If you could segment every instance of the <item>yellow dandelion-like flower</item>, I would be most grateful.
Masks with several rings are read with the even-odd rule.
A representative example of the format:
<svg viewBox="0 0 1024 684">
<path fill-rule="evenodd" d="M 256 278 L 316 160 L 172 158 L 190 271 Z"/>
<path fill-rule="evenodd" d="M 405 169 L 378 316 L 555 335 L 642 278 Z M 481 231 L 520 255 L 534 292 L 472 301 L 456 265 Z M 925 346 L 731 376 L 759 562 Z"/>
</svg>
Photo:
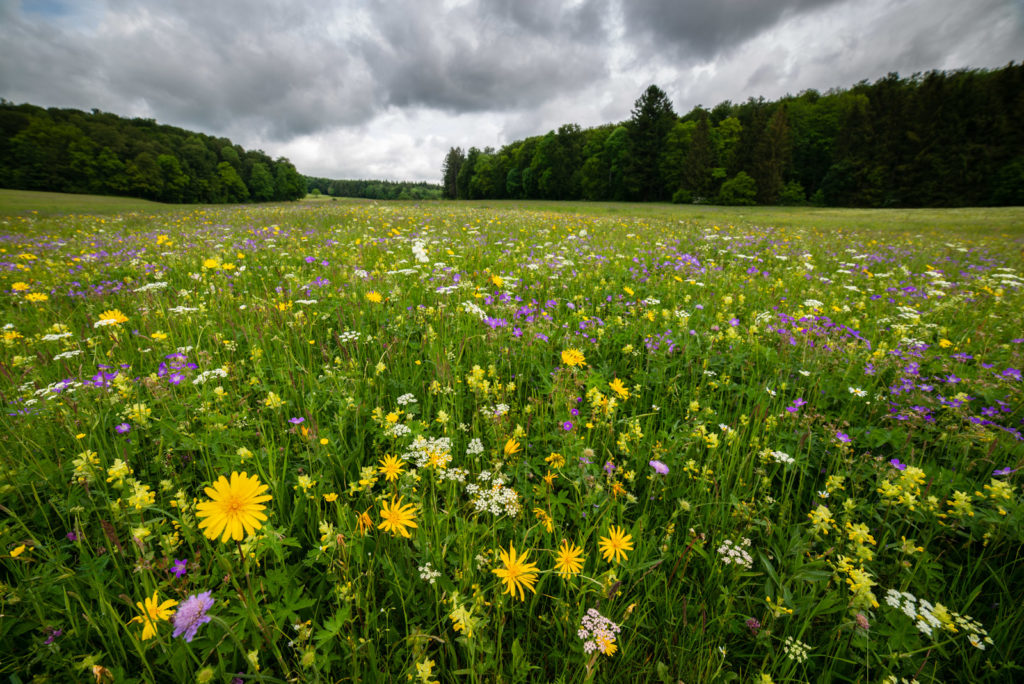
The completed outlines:
<svg viewBox="0 0 1024 684">
<path fill-rule="evenodd" d="M 378 472 L 383 475 L 387 481 L 392 482 L 397 481 L 402 472 L 402 469 L 406 462 L 399 457 L 392 455 L 386 455 L 385 458 L 379 461 L 380 465 L 378 468 Z"/>
<path fill-rule="evenodd" d="M 21 281 L 19 281 L 12 284 L 12 290 L 18 292 L 30 289 L 30 285 Z"/>
<path fill-rule="evenodd" d="M 609 385 L 610 389 L 618 395 L 621 399 L 625 400 L 629 398 L 630 394 L 628 388 L 626 388 L 622 380 L 615 378 L 613 380 Z"/>
<path fill-rule="evenodd" d="M 609 562 L 618 562 L 627 558 L 627 552 L 633 550 L 632 538 L 630 534 L 625 534 L 623 528 L 612 525 L 609 529 L 609 533 L 607 537 L 602 537 L 599 541 L 599 547 L 604 558 Z"/>
<path fill-rule="evenodd" d="M 141 614 L 131 619 L 129 624 L 137 622 L 144 624 L 141 639 L 145 641 L 156 635 L 157 631 L 156 622 L 170 620 L 173 614 L 172 607 L 178 605 L 178 601 L 171 599 L 160 602 L 157 591 L 154 591 L 153 596 L 145 598 L 143 602 L 136 602 L 136 606 Z"/>
<path fill-rule="evenodd" d="M 402 500 L 399 498 L 383 505 L 380 513 L 382 521 L 377 527 L 393 534 L 400 534 L 407 538 L 412 537 L 406 528 L 418 528 L 414 520 L 415 506 L 411 504 L 402 505 Z"/>
<path fill-rule="evenodd" d="M 25 297 L 26 301 L 36 303 L 46 302 L 49 298 L 47 294 L 41 293 L 30 293 Z"/>
<path fill-rule="evenodd" d="M 509 456 L 513 455 L 517 453 L 521 450 L 521 444 L 514 438 L 509 438 L 506 442 L 503 450 L 505 455 Z"/>
<path fill-rule="evenodd" d="M 369 515 L 370 508 L 368 508 L 357 516 L 357 525 L 360 535 L 366 535 L 373 527 L 373 522 Z"/>
<path fill-rule="evenodd" d="M 381 303 L 383 299 L 381 294 L 375 291 L 371 291 L 366 293 L 366 299 L 371 302 L 376 303 Z"/>
<path fill-rule="evenodd" d="M 102 312 L 99 317 L 99 322 L 108 325 L 112 324 L 117 325 L 128 321 L 128 317 L 118 309 L 113 309 Z"/>
<path fill-rule="evenodd" d="M 503 278 L 498 275 L 493 275 L 491 278 L 491 282 L 497 287 L 499 288 L 503 286 L 504 282 Z"/>
<path fill-rule="evenodd" d="M 562 578 L 568 578 L 576 575 L 581 572 L 583 565 L 583 552 L 581 548 L 563 539 L 555 559 L 555 569 Z"/>
<path fill-rule="evenodd" d="M 618 648 L 614 635 L 597 634 L 594 639 L 601 653 L 607 656 L 613 656 Z"/>
<path fill-rule="evenodd" d="M 499 549 L 499 558 L 504 566 L 492 570 L 506 586 L 504 593 L 508 593 L 515 598 L 517 591 L 520 599 L 525 601 L 524 587 L 532 592 L 536 593 L 534 586 L 538 577 L 537 563 L 530 563 L 526 562 L 529 551 L 524 552 L 519 556 L 511 543 L 508 552 Z"/>
<path fill-rule="evenodd" d="M 586 362 L 584 354 L 579 349 L 569 348 L 561 352 L 561 359 L 564 364 L 570 367 L 585 366 Z"/>
<path fill-rule="evenodd" d="M 197 517 L 202 519 L 199 525 L 208 539 L 215 540 L 221 535 L 221 541 L 226 541 L 230 538 L 241 542 L 244 537 L 260 529 L 267 516 L 262 512 L 266 507 L 262 504 L 273 497 L 264 493 L 269 486 L 261 483 L 257 475 L 250 477 L 244 472 L 232 472 L 230 481 L 223 475 L 210 487 L 205 488 L 205 493 L 211 500 L 197 504 Z"/>
</svg>

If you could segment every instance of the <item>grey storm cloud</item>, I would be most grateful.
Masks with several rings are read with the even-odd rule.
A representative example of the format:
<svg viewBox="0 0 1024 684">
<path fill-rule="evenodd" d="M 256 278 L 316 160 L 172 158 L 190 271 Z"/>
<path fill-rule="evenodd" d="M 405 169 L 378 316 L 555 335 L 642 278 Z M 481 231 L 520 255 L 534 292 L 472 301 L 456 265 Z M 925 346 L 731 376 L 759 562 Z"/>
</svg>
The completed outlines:
<svg viewBox="0 0 1024 684">
<path fill-rule="evenodd" d="M 718 0 L 709 2 L 705 0 L 625 0 L 623 6 L 627 30 L 654 39 L 648 46 L 653 50 L 669 50 L 688 59 L 709 59 L 738 46 L 747 40 L 770 29 L 781 21 L 798 14 L 810 12 L 842 2 L 842 0 Z"/>
<path fill-rule="evenodd" d="M 11 2 L 5 2 L 4 59 L 0 71 L 0 95 L 32 94 L 46 80 L 51 100 L 105 109 L 123 106 L 155 112 L 162 118 L 215 130 L 249 127 L 273 139 L 286 139 L 330 126 L 363 124 L 385 107 L 423 106 L 458 112 L 533 106 L 553 95 L 588 85 L 608 72 L 601 46 L 606 43 L 607 0 L 592 0 L 561 11 L 540 0 L 477 2 L 446 8 L 444 2 L 388 3 L 354 3 L 329 11 L 302 4 L 295 6 L 232 0 L 147 3 L 108 0 L 95 25 L 75 29 L 28 12 L 18 13 Z"/>
<path fill-rule="evenodd" d="M 438 7 L 420 2 L 410 12 L 378 14 L 376 26 L 378 34 L 361 42 L 360 51 L 385 86 L 388 105 L 422 105 L 455 111 L 474 111 L 532 106 L 555 95 L 573 91 L 590 84 L 607 74 L 606 54 L 608 1 L 589 1 L 565 10 L 543 0 L 503 0 L 468 4 L 438 15 Z"/>
<path fill-rule="evenodd" d="M 678 111 L 753 96 L 777 97 L 809 88 L 845 87 L 895 71 L 905 76 L 920 70 L 999 66 L 1024 56 L 1024 8 L 1019 0 L 523 0 L 336 0 L 319 4 L 274 0 L 0 0 L 0 97 L 13 101 L 147 117 L 291 157 L 303 172 L 433 180 L 448 146 L 496 146 L 572 122 L 587 126 L 627 119 L 634 100 L 653 82 L 665 88 Z"/>
</svg>

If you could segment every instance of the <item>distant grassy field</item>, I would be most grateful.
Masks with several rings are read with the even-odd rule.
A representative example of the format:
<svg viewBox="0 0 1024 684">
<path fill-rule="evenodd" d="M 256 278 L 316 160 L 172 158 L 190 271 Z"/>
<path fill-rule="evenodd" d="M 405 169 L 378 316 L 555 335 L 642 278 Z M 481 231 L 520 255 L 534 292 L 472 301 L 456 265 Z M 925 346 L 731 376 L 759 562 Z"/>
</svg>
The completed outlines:
<svg viewBox="0 0 1024 684">
<path fill-rule="evenodd" d="M 101 214 L 109 214 L 134 211 L 157 211 L 172 210 L 180 207 L 134 198 L 32 191 L 0 189 L 0 216 L 49 216 L 80 213 Z"/>
<path fill-rule="evenodd" d="M 1024 239 L 1024 207 L 988 207 L 905 209 L 858 209 L 827 207 L 793 207 L 771 206 L 745 207 L 730 206 L 622 203 L 608 202 L 575 202 L 496 200 L 483 200 L 457 203 L 480 208 L 510 209 L 519 208 L 530 210 L 615 216 L 686 220 L 703 223 L 766 226 L 831 230 L 879 230 L 926 234 L 938 231 L 963 237 L 973 234 L 991 237 L 1002 236 L 1018 240 Z"/>
<path fill-rule="evenodd" d="M 318 681 L 483 682 L 1021 682 L 1024 609 L 1014 595 L 1024 583 L 1024 286 L 1021 209 L 884 211 L 530 202 L 314 201 L 254 206 L 178 207 L 114 198 L 2 193 L 0 225 L 0 680 L 130 682 Z"/>
</svg>

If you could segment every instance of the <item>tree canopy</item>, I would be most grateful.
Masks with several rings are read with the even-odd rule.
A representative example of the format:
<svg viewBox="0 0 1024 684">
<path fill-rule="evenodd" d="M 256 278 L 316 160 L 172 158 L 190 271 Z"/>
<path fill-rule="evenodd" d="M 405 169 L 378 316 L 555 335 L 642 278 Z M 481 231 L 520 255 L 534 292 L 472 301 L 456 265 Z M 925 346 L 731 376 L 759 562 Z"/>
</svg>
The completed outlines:
<svg viewBox="0 0 1024 684">
<path fill-rule="evenodd" d="M 1024 205 L 1024 65 L 1010 64 L 999 70 L 935 71 L 903 78 L 896 74 L 823 94 L 810 90 L 773 101 L 753 97 L 740 105 L 725 101 L 708 110 L 699 106 L 679 117 L 665 92 L 652 84 L 636 101 L 629 120 L 588 129 L 570 123 L 543 135 L 512 142 L 498 150 L 450 150 L 443 167 L 445 196 L 462 199 L 523 198 L 743 203 L 804 204 L 874 207 Z"/>
<path fill-rule="evenodd" d="M 260 150 L 246 150 L 228 140 L 157 123 L 150 119 L 130 119 L 96 110 L 88 112 L 72 109 L 43 108 L 28 104 L 17 105 L 0 99 L 0 188 L 131 196 L 165 202 L 206 203 L 295 200 L 306 195 L 306 181 L 286 158 L 273 159 Z"/>
</svg>

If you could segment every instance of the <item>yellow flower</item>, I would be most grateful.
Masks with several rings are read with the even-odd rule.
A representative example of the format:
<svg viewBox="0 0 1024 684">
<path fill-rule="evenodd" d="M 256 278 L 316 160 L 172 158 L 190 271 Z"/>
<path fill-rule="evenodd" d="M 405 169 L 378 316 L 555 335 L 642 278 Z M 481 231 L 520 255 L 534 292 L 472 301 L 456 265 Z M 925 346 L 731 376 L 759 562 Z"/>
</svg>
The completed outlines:
<svg viewBox="0 0 1024 684">
<path fill-rule="evenodd" d="M 357 522 L 358 530 L 361 535 L 366 535 L 373 525 L 372 520 L 369 515 L 370 508 L 368 508 L 357 516 Z"/>
<path fill-rule="evenodd" d="M 614 635 L 602 634 L 595 635 L 595 641 L 601 653 L 607 656 L 613 656 L 618 647 L 617 646 Z"/>
<path fill-rule="evenodd" d="M 160 602 L 156 590 L 151 598 L 145 598 L 144 602 L 135 602 L 141 615 L 133 618 L 129 623 L 139 622 L 144 625 L 141 635 L 141 640 L 147 640 L 156 635 L 157 630 L 156 623 L 162 620 L 170 620 L 173 614 L 172 607 L 178 604 L 177 600 L 170 599 Z"/>
<path fill-rule="evenodd" d="M 107 321 L 107 324 L 113 324 L 118 325 L 128 321 L 127 316 L 117 309 L 104 311 L 100 314 L 99 321 L 102 322 Z"/>
<path fill-rule="evenodd" d="M 25 299 L 30 302 L 34 302 L 38 303 L 47 301 L 49 298 L 47 294 L 41 293 L 31 293 L 26 295 Z"/>
<path fill-rule="evenodd" d="M 630 395 L 628 390 L 620 379 L 614 378 L 612 382 L 609 385 L 610 389 L 617 394 L 620 398 L 624 400 L 628 399 Z"/>
<path fill-rule="evenodd" d="M 418 526 L 413 520 L 415 509 L 413 504 L 402 505 L 402 500 L 399 498 L 383 505 L 380 513 L 382 521 L 377 527 L 393 534 L 400 534 L 407 538 L 411 537 L 406 527 L 417 528 Z"/>
<path fill-rule="evenodd" d="M 153 340 L 162 341 L 168 339 L 168 334 L 161 331 L 154 331 L 150 336 Z"/>
<path fill-rule="evenodd" d="M 499 288 L 503 286 L 504 282 L 503 278 L 498 275 L 493 275 L 491 278 L 492 283 Z"/>
<path fill-rule="evenodd" d="M 232 472 L 230 481 L 222 475 L 212 486 L 205 488 L 205 493 L 212 500 L 197 504 L 197 517 L 202 519 L 199 525 L 208 539 L 215 540 L 221 534 L 221 541 L 227 541 L 229 537 L 239 542 L 246 536 L 260 529 L 267 516 L 262 512 L 265 508 L 262 502 L 272 499 L 271 495 L 263 493 L 268 489 L 268 485 L 262 485 L 257 475 L 250 477 L 243 471 L 242 473 Z"/>
<path fill-rule="evenodd" d="M 521 444 L 513 438 L 509 438 L 506 442 L 504 446 L 504 453 L 507 457 L 518 453 L 521 449 Z"/>
<path fill-rule="evenodd" d="M 331 503 L 337 500 L 339 495 L 335 491 L 327 494 L 323 495 L 325 502 Z"/>
<path fill-rule="evenodd" d="M 831 515 L 829 508 L 823 505 L 818 505 L 816 509 L 808 514 L 808 517 L 811 521 L 815 534 L 823 534 L 828 535 L 830 526 L 834 524 L 834 520 Z"/>
<path fill-rule="evenodd" d="M 274 391 L 269 392 L 267 397 L 264 401 L 264 405 L 272 409 L 277 409 L 284 405 L 285 401 L 281 399 Z"/>
<path fill-rule="evenodd" d="M 379 461 L 380 465 L 378 469 L 379 473 L 385 476 L 386 480 L 390 482 L 394 482 L 398 480 L 405 462 L 400 457 L 392 455 L 386 455 L 385 458 Z"/>
<path fill-rule="evenodd" d="M 17 292 L 18 291 L 23 291 L 29 289 L 30 285 L 24 282 L 20 281 L 12 284 L 12 289 Z"/>
<path fill-rule="evenodd" d="M 555 559 L 555 569 L 563 578 L 567 578 L 579 574 L 583 568 L 582 549 L 573 543 L 562 540 L 561 545 Z"/>
<path fill-rule="evenodd" d="M 216 269 L 220 268 L 221 264 L 220 260 L 217 258 L 206 258 L 203 263 L 203 269 Z"/>
<path fill-rule="evenodd" d="M 537 580 L 538 574 L 536 563 L 530 563 L 526 562 L 529 550 L 517 556 L 514 546 L 510 544 L 509 551 L 499 550 L 499 557 L 504 567 L 493 569 L 492 572 L 497 575 L 506 586 L 505 592 L 515 597 L 517 591 L 521 600 L 525 600 L 524 587 L 535 593 L 534 585 Z"/>
<path fill-rule="evenodd" d="M 381 294 L 375 291 L 371 291 L 366 293 L 366 299 L 374 303 L 381 303 L 383 298 Z"/>
<path fill-rule="evenodd" d="M 22 544 L 17 547 L 11 551 L 11 558 L 15 558 L 21 555 L 27 548 L 25 544 Z"/>
<path fill-rule="evenodd" d="M 553 531 L 553 520 L 549 514 L 541 508 L 534 508 L 533 510 L 537 518 L 544 527 L 549 534 Z"/>
<path fill-rule="evenodd" d="M 585 357 L 582 352 L 573 348 L 572 348 L 561 351 L 561 359 L 564 364 L 570 367 L 582 366 L 586 365 Z"/>
<path fill-rule="evenodd" d="M 609 531 L 609 536 L 600 538 L 599 547 L 604 558 L 609 562 L 618 562 L 627 558 L 627 552 L 633 550 L 633 545 L 631 541 L 631 535 L 625 534 L 622 527 L 610 526 Z"/>
</svg>

